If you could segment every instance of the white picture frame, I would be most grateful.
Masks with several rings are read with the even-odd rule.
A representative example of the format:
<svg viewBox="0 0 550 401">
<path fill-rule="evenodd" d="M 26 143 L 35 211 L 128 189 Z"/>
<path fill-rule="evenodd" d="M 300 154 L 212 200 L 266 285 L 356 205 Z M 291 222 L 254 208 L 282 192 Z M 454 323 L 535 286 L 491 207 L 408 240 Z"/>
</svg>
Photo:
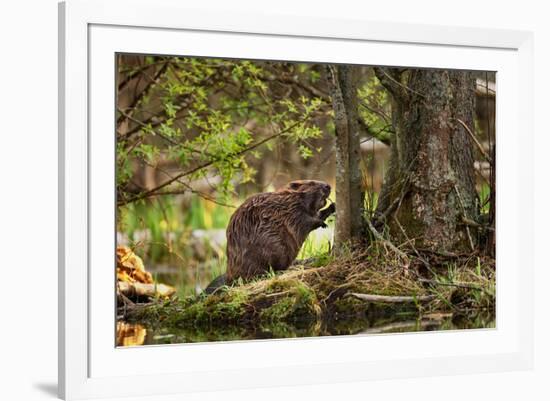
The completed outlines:
<svg viewBox="0 0 550 401">
<path fill-rule="evenodd" d="M 302 384 L 529 369 L 533 360 L 532 307 L 533 267 L 533 217 L 525 210 L 532 210 L 533 194 L 532 163 L 532 36 L 531 32 L 376 22 L 360 20 L 329 20 L 292 16 L 217 13 L 189 8 L 177 1 L 91 1 L 71 0 L 59 5 L 60 132 L 59 137 L 59 395 L 66 399 L 144 395 Z M 114 53 L 125 52 L 352 63 L 497 70 L 497 329 L 396 335 L 259 341 L 161 346 L 121 349 L 114 346 L 114 285 L 113 278 L 114 177 Z M 518 138 L 519 121 L 522 127 L 521 142 Z"/>
</svg>

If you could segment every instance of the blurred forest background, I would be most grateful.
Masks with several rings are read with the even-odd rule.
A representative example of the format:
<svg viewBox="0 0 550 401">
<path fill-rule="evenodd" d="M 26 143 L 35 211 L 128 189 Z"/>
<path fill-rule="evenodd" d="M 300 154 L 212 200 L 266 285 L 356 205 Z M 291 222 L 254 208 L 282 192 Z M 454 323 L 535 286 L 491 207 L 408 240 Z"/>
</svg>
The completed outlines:
<svg viewBox="0 0 550 401">
<path fill-rule="evenodd" d="M 248 196 L 254 193 L 274 190 L 295 179 L 314 179 L 327 181 L 335 188 L 334 113 L 326 81 L 324 64 L 119 54 L 117 58 L 117 245 L 128 245 L 142 258 L 146 267 L 158 281 L 174 286 L 180 295 L 193 295 L 225 270 L 225 229 L 232 212 Z M 390 155 L 389 143 L 392 132 L 392 107 L 390 95 L 369 66 L 356 66 L 358 78 L 357 88 L 361 142 L 361 171 L 366 213 L 374 213 Z M 495 72 L 476 72 L 475 136 L 478 143 L 475 153 L 476 185 L 482 211 L 488 212 L 492 169 L 482 152 L 490 153 L 495 141 Z M 332 236 L 332 221 L 328 229 L 312 232 L 298 258 L 306 258 L 329 250 Z"/>
</svg>

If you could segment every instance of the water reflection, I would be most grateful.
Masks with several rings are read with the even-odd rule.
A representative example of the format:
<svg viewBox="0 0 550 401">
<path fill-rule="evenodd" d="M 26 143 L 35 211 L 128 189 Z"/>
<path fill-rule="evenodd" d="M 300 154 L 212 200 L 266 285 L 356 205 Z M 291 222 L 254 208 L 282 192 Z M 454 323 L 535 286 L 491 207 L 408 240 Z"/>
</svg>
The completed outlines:
<svg viewBox="0 0 550 401">
<path fill-rule="evenodd" d="M 130 323 L 119 321 L 117 324 L 117 329 L 116 342 L 117 346 L 134 346 L 138 345 L 151 344 L 145 341 L 147 333 L 147 329 L 143 325 L 134 323 Z"/>
<path fill-rule="evenodd" d="M 428 331 L 483 328 L 495 328 L 495 317 L 493 313 L 477 313 L 473 315 L 456 315 L 439 313 L 426 315 L 419 317 L 415 314 L 402 314 L 392 317 L 369 317 L 338 320 L 306 322 L 290 324 L 286 323 L 268 324 L 263 324 L 256 327 L 241 327 L 234 325 L 219 327 L 162 328 L 146 327 L 142 324 L 122 322 L 117 322 L 117 346 L 149 345 L 243 340 L 309 337 L 345 335 L 361 335 Z"/>
</svg>

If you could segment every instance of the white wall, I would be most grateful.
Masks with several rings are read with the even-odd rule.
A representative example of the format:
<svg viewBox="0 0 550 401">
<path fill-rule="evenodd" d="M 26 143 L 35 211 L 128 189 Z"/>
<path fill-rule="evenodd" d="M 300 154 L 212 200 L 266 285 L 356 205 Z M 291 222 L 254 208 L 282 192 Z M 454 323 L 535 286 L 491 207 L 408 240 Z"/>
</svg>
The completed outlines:
<svg viewBox="0 0 550 401">
<path fill-rule="evenodd" d="M 56 242 L 57 216 L 57 8 L 55 0 L 22 0 L 2 3 L 0 7 L 1 50 L 0 67 L 0 133 L 2 140 L 0 163 L 0 231 L 2 256 L 0 260 L 0 348 L 0 398 L 8 400 L 34 400 L 54 398 L 56 382 L 57 250 Z M 548 315 L 550 275 L 545 251 L 549 237 L 546 228 L 548 221 L 548 168 L 549 134 L 547 126 L 550 60 L 550 30 L 544 1 L 527 0 L 505 3 L 494 0 L 416 1 L 399 0 L 387 1 L 320 1 L 250 1 L 251 10 L 331 17 L 353 17 L 371 19 L 459 25 L 531 30 L 535 31 L 536 123 L 537 234 L 536 299 L 536 366 L 534 371 L 493 375 L 434 378 L 233 392 L 224 394 L 215 393 L 186 396 L 186 400 L 218 400 L 222 397 L 232 400 L 327 399 L 392 399 L 423 400 L 440 399 L 451 400 L 506 399 L 510 397 L 533 400 L 549 399 L 547 382 L 550 377 L 550 348 L 547 341 L 550 328 Z M 235 7 L 246 2 L 233 0 L 217 2 L 223 7 Z M 184 397 L 154 397 L 159 400 L 180 399 Z M 201 7 L 214 2 L 201 0 Z"/>
</svg>

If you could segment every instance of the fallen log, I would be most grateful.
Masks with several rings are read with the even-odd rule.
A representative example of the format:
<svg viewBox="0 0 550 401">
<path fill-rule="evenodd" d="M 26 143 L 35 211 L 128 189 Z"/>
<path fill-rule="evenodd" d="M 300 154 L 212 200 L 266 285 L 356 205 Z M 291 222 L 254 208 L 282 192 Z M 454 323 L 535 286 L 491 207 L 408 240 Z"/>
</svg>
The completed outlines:
<svg viewBox="0 0 550 401">
<path fill-rule="evenodd" d="M 148 298 L 165 297 L 169 297 L 175 293 L 175 289 L 172 287 L 164 284 L 152 283 L 140 283 L 136 282 L 132 283 L 120 281 L 117 284 L 117 294 L 121 294 L 131 300 L 134 300 L 138 298 Z"/>
</svg>

